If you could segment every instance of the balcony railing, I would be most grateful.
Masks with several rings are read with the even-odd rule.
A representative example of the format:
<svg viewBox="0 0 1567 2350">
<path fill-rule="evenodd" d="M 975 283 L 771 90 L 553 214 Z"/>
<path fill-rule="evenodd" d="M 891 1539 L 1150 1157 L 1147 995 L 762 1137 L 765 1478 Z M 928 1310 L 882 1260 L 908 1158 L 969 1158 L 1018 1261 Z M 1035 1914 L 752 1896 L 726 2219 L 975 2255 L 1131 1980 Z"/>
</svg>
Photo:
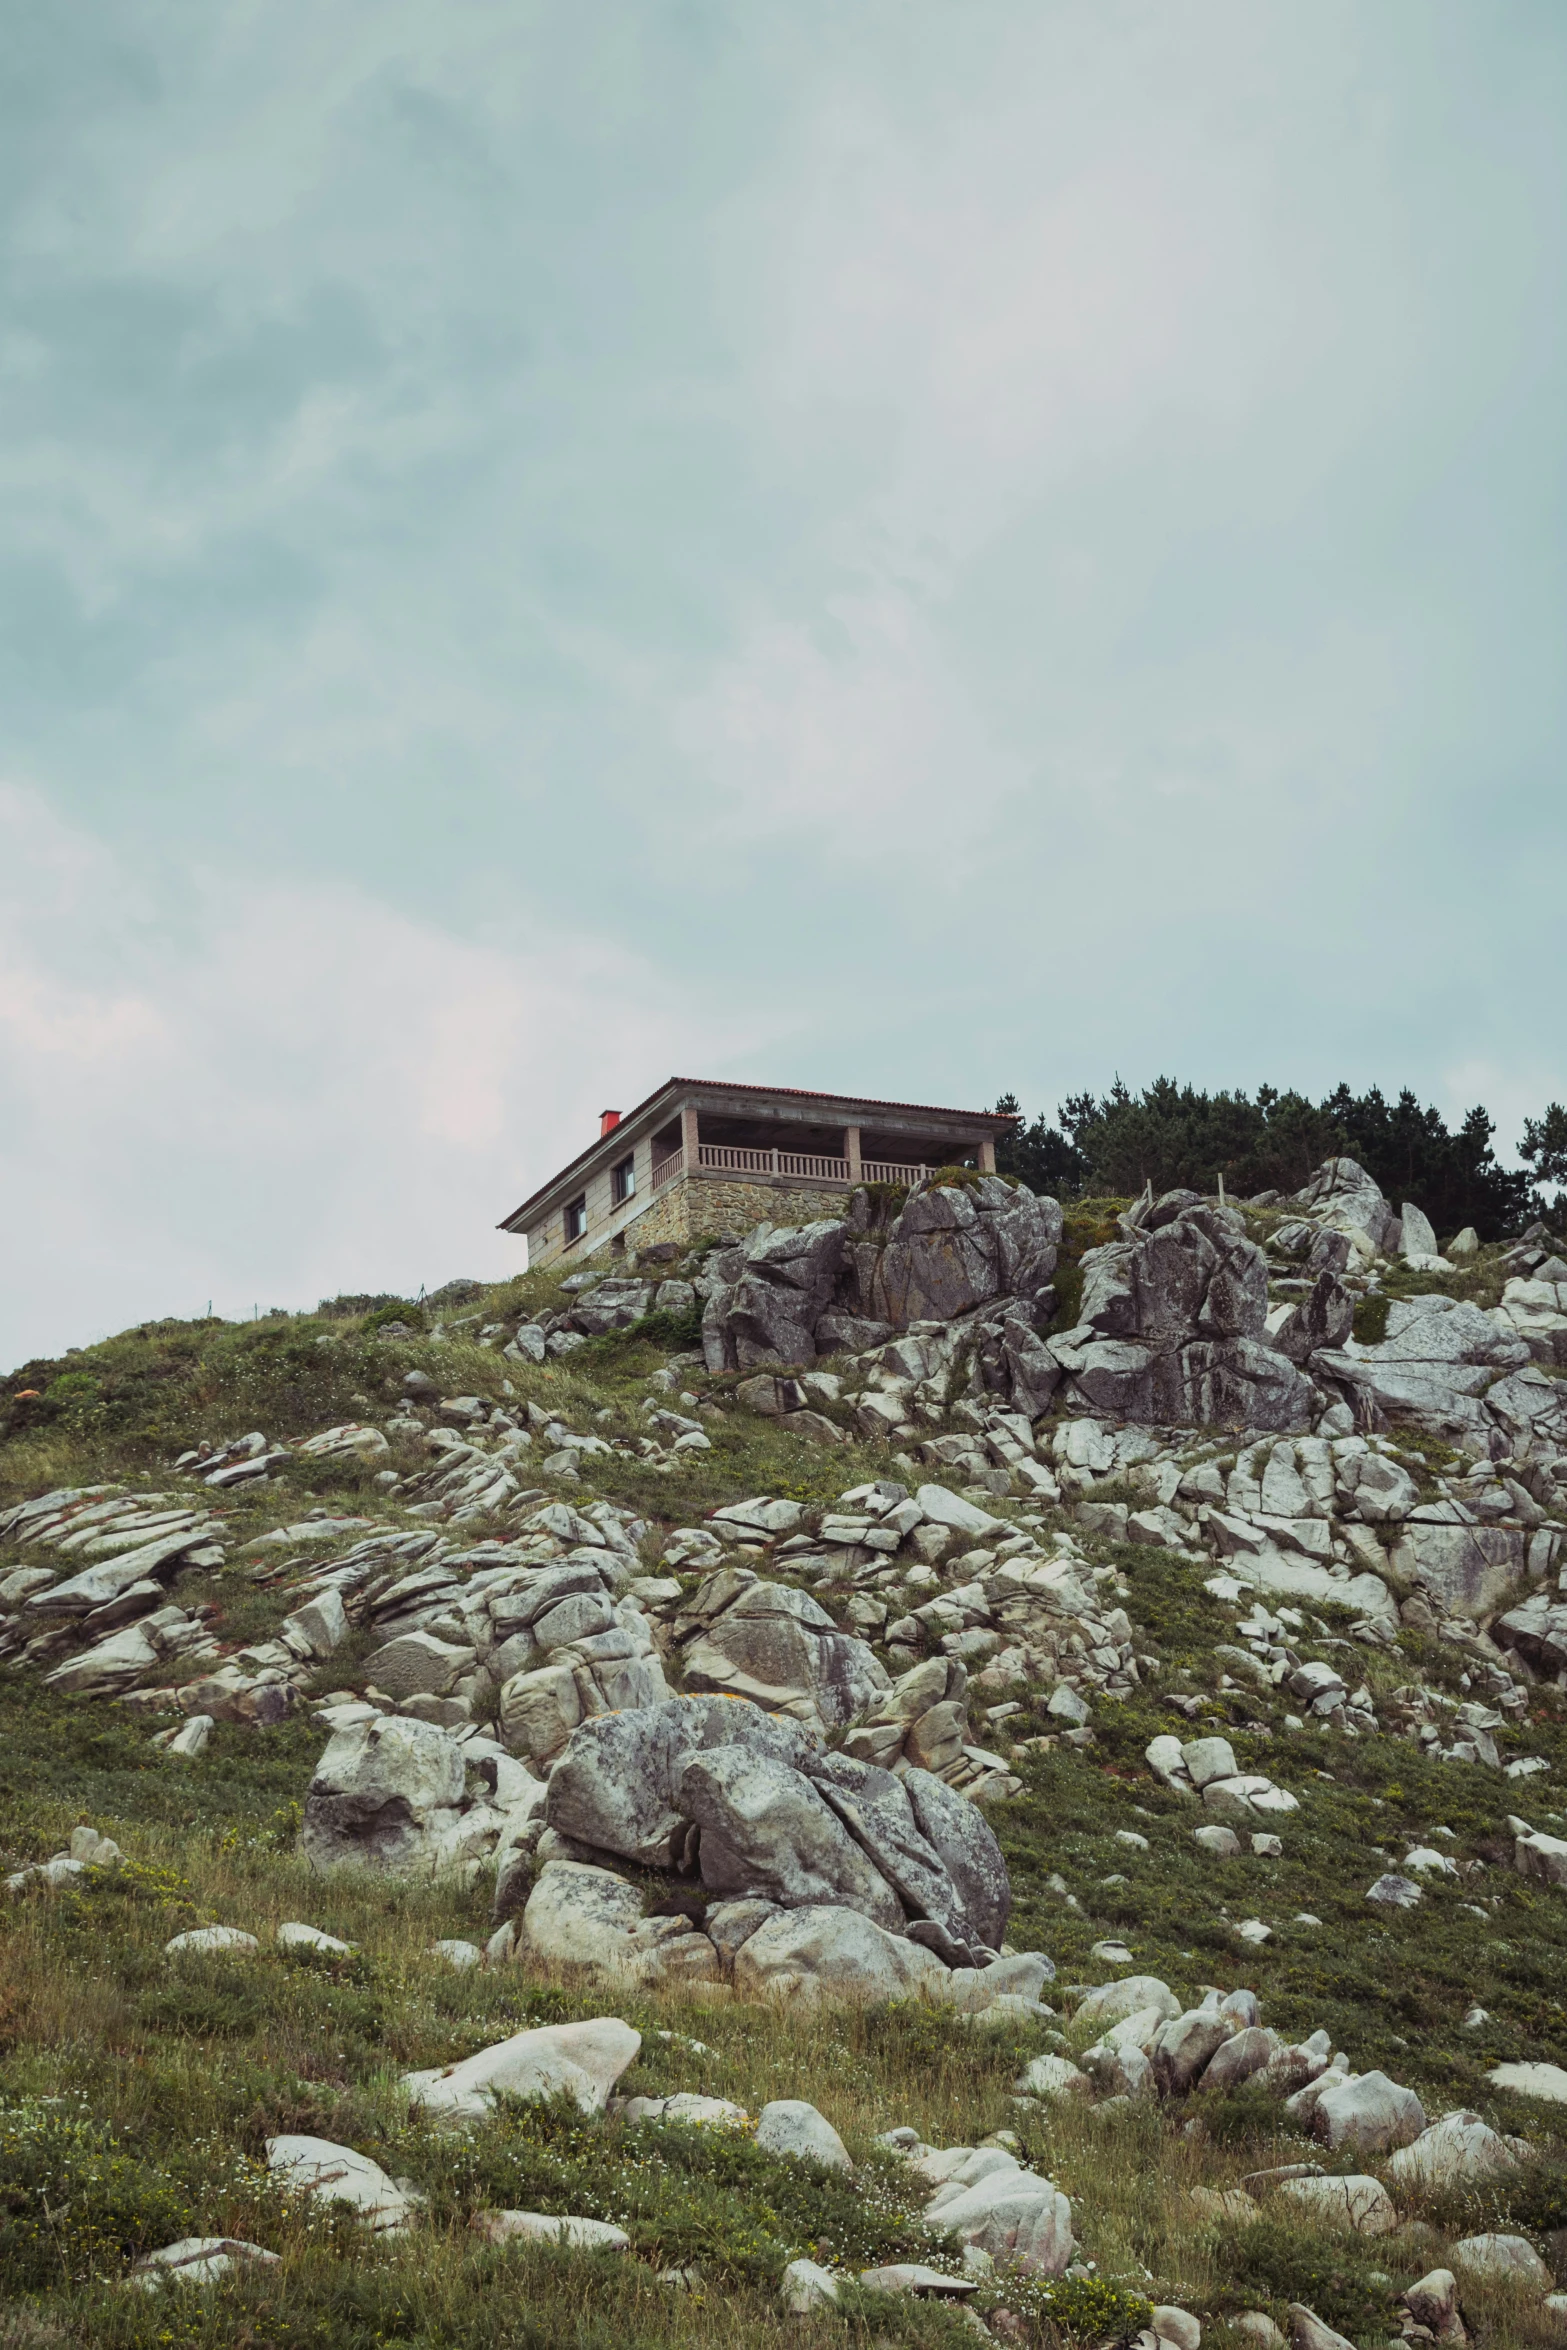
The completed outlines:
<svg viewBox="0 0 1567 2350">
<path fill-rule="evenodd" d="M 847 1157 L 764 1148 L 698 1143 L 697 1166 L 702 1171 L 724 1174 L 803 1178 L 847 1187 L 853 1181 L 910 1186 L 933 1171 L 928 1165 L 863 1159 L 857 1178 L 852 1175 Z M 652 1163 L 651 1190 L 655 1192 L 686 1168 L 685 1153 L 679 1148 Z"/>
<path fill-rule="evenodd" d="M 717 1145 L 702 1143 L 698 1147 L 698 1166 L 715 1171 L 795 1176 L 844 1183 L 849 1182 L 849 1161 L 842 1157 L 781 1151 L 776 1149 Z"/>
</svg>

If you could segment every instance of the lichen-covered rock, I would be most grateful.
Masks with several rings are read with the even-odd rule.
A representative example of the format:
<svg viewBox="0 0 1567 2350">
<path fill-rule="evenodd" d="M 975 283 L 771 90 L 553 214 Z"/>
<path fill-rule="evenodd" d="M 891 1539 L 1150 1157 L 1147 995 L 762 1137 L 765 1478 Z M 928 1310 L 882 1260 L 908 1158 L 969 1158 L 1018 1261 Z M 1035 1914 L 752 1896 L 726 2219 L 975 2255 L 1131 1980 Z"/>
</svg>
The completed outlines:
<svg viewBox="0 0 1567 2350">
<path fill-rule="evenodd" d="M 1316 1375 L 1331 1380 L 1355 1399 L 1361 1425 L 1382 1426 L 1389 1417 L 1411 1417 L 1441 1433 L 1470 1440 L 1486 1434 L 1491 1421 L 1482 1400 L 1501 1370 L 1519 1370 L 1531 1360 L 1528 1345 L 1514 1333 L 1501 1331 L 1481 1308 L 1439 1292 L 1390 1304 L 1385 1337 L 1375 1344 L 1348 1339 L 1337 1349 L 1324 1349 L 1311 1359 Z"/>
<path fill-rule="evenodd" d="M 639 2052 L 642 2035 L 617 2017 L 600 2017 L 581 2022 L 541 2027 L 523 2032 L 450 2065 L 404 2075 L 402 2085 L 412 2104 L 447 2125 L 482 2119 L 491 2112 L 497 2094 L 536 2101 L 569 2094 L 584 2113 L 601 2113 L 615 2084 Z"/>
<path fill-rule="evenodd" d="M 782 1584 L 763 1581 L 746 1570 L 723 1570 L 707 1580 L 694 1597 L 689 1614 L 698 1627 L 683 1653 L 686 1686 L 750 1698 L 771 1711 L 791 1714 L 825 1728 L 847 1724 L 889 1686 L 888 1676 L 867 1643 L 839 1630 L 827 1612 L 808 1594 Z"/>
<path fill-rule="evenodd" d="M 759 1228 L 742 1247 L 722 1252 L 704 1310 L 703 1347 L 710 1370 L 745 1369 L 764 1363 L 809 1364 L 817 1358 L 816 1325 L 834 1301 L 849 1233 L 846 1223 L 824 1221 L 797 1229 Z"/>
<path fill-rule="evenodd" d="M 889 1227 L 883 1244 L 861 1239 L 853 1251 L 862 1311 L 902 1329 L 922 1320 L 948 1321 L 1001 1296 L 1033 1301 L 1051 1284 L 1064 1225 L 1059 1204 L 995 1176 L 971 1182 L 927 1187 L 913 1193 Z"/>
<path fill-rule="evenodd" d="M 385 1715 L 341 1730 L 331 1740 L 317 1764 L 306 1798 L 299 1844 L 302 1855 L 317 1870 L 356 1865 L 387 1874 L 419 1873 L 435 1866 L 445 1838 L 458 1822 L 466 1777 L 461 1748 L 444 1730 L 416 1720 Z"/>
<path fill-rule="evenodd" d="M 888 1931 L 901 1931 L 906 1914 L 895 1890 L 811 1781 L 782 1762 L 737 1745 L 708 1749 L 693 1756 L 682 1773 L 678 1793 L 683 1813 L 699 1825 L 702 1882 L 719 1897 L 758 1895 L 792 1908 L 824 1905 L 854 1909 Z"/>
<path fill-rule="evenodd" d="M 866 2005 L 938 1992 L 948 1973 L 940 1960 L 926 1948 L 886 1931 L 856 1910 L 825 1904 L 788 1910 L 767 1921 L 741 1945 L 734 1962 L 734 1988 L 740 1997 L 777 1999 L 809 2006 L 824 2002 Z"/>
<path fill-rule="evenodd" d="M 581 1723 L 549 1777 L 545 1814 L 549 1825 L 574 1841 L 643 1866 L 668 1869 L 680 1865 L 691 1815 L 680 1808 L 677 1791 L 685 1766 L 697 1752 L 712 1746 L 738 1745 L 796 1767 L 813 1749 L 811 1735 L 801 1726 L 742 1701 L 716 1695 L 670 1698 L 657 1705 L 631 1709 Z"/>
<path fill-rule="evenodd" d="M 1069 1395 L 1085 1409 L 1141 1423 L 1235 1425 L 1292 1432 L 1310 1427 L 1314 1399 L 1310 1383 L 1286 1353 L 1267 1341 L 1267 1261 L 1236 1213 L 1174 1193 L 1145 1212 L 1144 1224 L 1122 1218 L 1129 1237 L 1088 1252 L 1078 1326 L 1048 1341 L 1051 1352 L 1070 1381 Z"/>
<path fill-rule="evenodd" d="M 646 1989 L 664 1989 L 683 1982 L 719 1980 L 723 1968 L 713 1943 L 685 1917 L 645 1916 L 642 1891 L 630 1882 L 603 1868 L 556 1860 L 543 1867 L 525 1907 L 513 1954 L 519 1960 L 553 1968 L 582 1970 L 598 1979 Z"/>
</svg>

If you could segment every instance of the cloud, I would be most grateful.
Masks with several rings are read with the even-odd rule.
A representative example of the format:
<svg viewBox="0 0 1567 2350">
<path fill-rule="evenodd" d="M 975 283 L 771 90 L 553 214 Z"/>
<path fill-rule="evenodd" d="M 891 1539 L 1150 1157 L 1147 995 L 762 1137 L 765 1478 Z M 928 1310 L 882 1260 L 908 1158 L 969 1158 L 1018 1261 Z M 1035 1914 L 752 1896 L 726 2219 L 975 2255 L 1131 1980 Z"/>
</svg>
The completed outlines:
<svg viewBox="0 0 1567 2350">
<path fill-rule="evenodd" d="M 251 881 L 209 869 L 189 878 L 194 911 L 176 945 L 171 926 L 152 922 L 117 859 L 55 818 L 35 791 L 0 786 L 0 1131 L 0 1216 L 19 1240 L 0 1302 L 0 1361 L 57 1349 L 147 1316 L 309 1303 L 338 1289 L 430 1287 L 458 1272 L 494 1278 L 522 1265 L 522 1244 L 493 1230 L 499 1218 L 594 1133 L 599 1109 L 630 1104 L 681 1063 L 722 1061 L 735 1047 L 734 1029 L 610 939 L 541 922 L 521 945 L 462 941 L 345 887 Z"/>
<path fill-rule="evenodd" d="M 815 630 L 779 619 L 759 626 L 707 687 L 673 712 L 674 738 L 687 759 L 712 780 L 727 829 L 746 837 L 828 833 L 841 849 L 859 853 L 875 843 L 885 863 L 932 855 L 935 835 L 949 881 L 980 861 L 987 818 L 1025 781 L 1022 762 L 988 738 L 984 718 L 945 663 L 934 618 L 901 582 L 882 581 L 830 602 Z M 948 824 L 955 778 L 961 778 L 964 824 L 960 834 Z"/>
<path fill-rule="evenodd" d="M 99 1316 L 448 1273 L 617 1094 L 623 1107 L 681 1061 L 915 1099 L 1041 1101 L 1166 1070 L 1214 1083 L 1489 1088 L 1494 1107 L 1567 1094 L 1567 1065 L 1537 1011 L 1560 993 L 1562 474 L 1562 12 L 1263 0 L 1059 0 L 566 12 L 538 0 L 293 0 L 196 16 L 176 0 L 111 0 L 87 16 L 35 11 L 1 104 L 0 688 L 8 711 L 0 1066 L 14 1112 L 0 1154 L 29 1220 L 28 1345 Z"/>
</svg>

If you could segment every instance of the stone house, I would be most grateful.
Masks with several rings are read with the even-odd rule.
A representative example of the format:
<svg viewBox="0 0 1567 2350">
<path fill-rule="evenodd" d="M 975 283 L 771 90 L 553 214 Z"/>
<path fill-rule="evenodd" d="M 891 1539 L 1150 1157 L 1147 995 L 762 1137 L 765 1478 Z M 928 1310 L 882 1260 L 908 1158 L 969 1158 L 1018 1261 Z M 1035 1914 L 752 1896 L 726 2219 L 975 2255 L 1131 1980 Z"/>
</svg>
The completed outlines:
<svg viewBox="0 0 1567 2350">
<path fill-rule="evenodd" d="M 657 1243 L 685 1244 L 704 1233 L 747 1230 L 764 1219 L 778 1225 L 800 1225 L 838 1212 L 845 1192 L 862 1181 L 908 1184 L 935 1167 L 961 1164 L 993 1171 L 995 1140 L 1015 1122 L 1001 1115 L 782 1088 L 670 1078 L 632 1112 L 604 1111 L 597 1140 L 503 1220 L 500 1229 L 527 1237 L 530 1269 L 540 1268 L 568 1255 L 584 1260 L 601 1252 L 634 1253 Z"/>
</svg>

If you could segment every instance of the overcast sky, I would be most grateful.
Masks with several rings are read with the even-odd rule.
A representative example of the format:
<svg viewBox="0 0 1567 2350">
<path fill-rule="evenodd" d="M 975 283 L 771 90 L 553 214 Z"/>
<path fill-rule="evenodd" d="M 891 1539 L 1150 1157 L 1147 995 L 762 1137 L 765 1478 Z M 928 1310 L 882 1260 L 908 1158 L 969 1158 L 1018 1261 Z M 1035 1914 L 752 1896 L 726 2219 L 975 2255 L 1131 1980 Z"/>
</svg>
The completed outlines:
<svg viewBox="0 0 1567 2350">
<path fill-rule="evenodd" d="M 844 1088 L 970 1107 L 1176 1073 L 1207 1084 L 1411 1084 L 1451 1115 L 1484 1099 L 1510 1147 L 1525 1112 L 1567 1093 L 1562 990 L 1567 18 L 1559 0 L 857 0 L 97 0 L 95 7 L 12 9 L 0 114 L 0 1363 L 82 1342 L 132 1321 L 507 1272 L 523 1252 L 493 1225 L 596 1129 L 672 1073 Z"/>
</svg>

